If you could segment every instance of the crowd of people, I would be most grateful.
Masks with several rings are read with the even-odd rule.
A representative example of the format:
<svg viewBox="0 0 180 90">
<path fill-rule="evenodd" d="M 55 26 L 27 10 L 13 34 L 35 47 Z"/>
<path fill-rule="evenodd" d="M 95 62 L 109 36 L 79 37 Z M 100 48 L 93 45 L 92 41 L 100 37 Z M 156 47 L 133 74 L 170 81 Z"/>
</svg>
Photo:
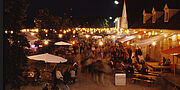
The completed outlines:
<svg viewBox="0 0 180 90">
<path fill-rule="evenodd" d="M 99 45 L 99 40 L 94 39 L 90 38 L 84 38 L 76 40 L 79 41 L 71 47 L 72 46 L 66 47 L 61 47 L 55 50 L 54 53 L 55 55 L 63 57 L 67 59 L 68 59 L 67 65 L 68 63 L 69 67 L 63 70 L 58 70 L 57 66 L 53 69 L 52 74 L 54 84 L 54 88 L 55 88 L 57 83 L 64 83 L 65 87 L 67 87 L 67 84 L 71 83 L 71 84 L 75 83 L 76 79 L 78 78 L 77 75 L 78 71 L 85 72 L 87 72 L 100 75 L 104 74 L 108 73 L 107 72 L 111 74 L 116 72 L 119 71 L 123 72 L 127 74 L 127 76 L 131 75 L 135 72 L 138 72 L 142 74 L 148 74 L 148 67 L 145 61 L 146 61 L 140 48 L 131 47 L 119 42 L 118 41 L 114 42 L 111 40 L 101 40 L 103 43 L 103 45 Z M 165 65 L 169 64 L 168 60 L 163 59 L 163 65 Z M 107 70 L 98 69 L 98 64 L 100 67 L 106 69 Z M 105 68 L 105 63 L 106 65 L 106 66 L 110 67 L 110 69 Z"/>
</svg>

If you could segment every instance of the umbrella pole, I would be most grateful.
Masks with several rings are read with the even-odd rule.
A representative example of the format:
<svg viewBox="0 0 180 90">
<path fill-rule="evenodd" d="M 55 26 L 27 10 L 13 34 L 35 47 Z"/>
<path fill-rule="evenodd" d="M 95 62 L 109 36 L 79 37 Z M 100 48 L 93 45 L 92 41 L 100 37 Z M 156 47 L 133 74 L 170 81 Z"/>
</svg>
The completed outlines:
<svg viewBox="0 0 180 90">
<path fill-rule="evenodd" d="M 175 75 L 175 65 L 174 58 L 174 54 L 173 56 L 173 60 L 174 72 L 174 77 Z"/>
</svg>

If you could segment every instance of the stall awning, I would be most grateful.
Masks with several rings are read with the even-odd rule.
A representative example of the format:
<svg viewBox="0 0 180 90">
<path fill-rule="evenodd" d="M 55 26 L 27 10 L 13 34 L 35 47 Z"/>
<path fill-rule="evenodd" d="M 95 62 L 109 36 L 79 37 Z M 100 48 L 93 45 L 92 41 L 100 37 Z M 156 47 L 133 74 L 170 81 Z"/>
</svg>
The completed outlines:
<svg viewBox="0 0 180 90">
<path fill-rule="evenodd" d="M 180 54 L 180 46 L 179 46 L 165 50 L 160 51 L 165 54 L 171 54 L 169 55 L 176 54 Z"/>
<path fill-rule="evenodd" d="M 164 37 L 164 34 L 159 34 L 161 35 L 151 37 L 137 42 L 130 44 L 132 45 L 136 45 L 140 47 L 141 47 L 152 44 L 153 42 L 157 42 L 162 40 L 173 35 L 175 33 L 170 33 L 172 34 L 167 35 L 167 37 Z"/>
</svg>

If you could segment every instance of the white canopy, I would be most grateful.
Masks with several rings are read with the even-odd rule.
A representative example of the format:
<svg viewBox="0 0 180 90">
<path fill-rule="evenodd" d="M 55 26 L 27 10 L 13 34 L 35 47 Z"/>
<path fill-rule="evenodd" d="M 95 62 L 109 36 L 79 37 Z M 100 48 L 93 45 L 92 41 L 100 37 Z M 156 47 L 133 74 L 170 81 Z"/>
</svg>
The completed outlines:
<svg viewBox="0 0 180 90">
<path fill-rule="evenodd" d="M 66 42 L 60 41 L 61 42 L 56 42 L 55 45 L 73 45 L 71 44 Z"/>
<path fill-rule="evenodd" d="M 66 61 L 68 60 L 61 57 L 50 54 L 46 53 L 44 54 L 35 55 L 31 56 L 28 56 L 29 59 L 31 59 L 39 61 L 45 61 L 45 63 L 61 63 L 68 62 Z"/>
<path fill-rule="evenodd" d="M 157 42 L 164 39 L 173 35 L 175 33 L 172 33 L 170 34 L 165 37 L 163 36 L 166 34 L 159 34 L 161 35 L 151 37 L 137 42 L 130 44 L 132 45 L 136 45 L 140 47 L 144 47 L 143 46 L 152 44 L 153 42 Z"/>
<path fill-rule="evenodd" d="M 97 38 L 95 39 L 102 38 L 102 36 L 101 36 L 94 36 L 91 38 Z"/>
<path fill-rule="evenodd" d="M 130 36 L 127 36 L 119 41 L 122 43 L 124 43 L 125 42 L 133 39 L 137 37 L 134 35 Z"/>
</svg>

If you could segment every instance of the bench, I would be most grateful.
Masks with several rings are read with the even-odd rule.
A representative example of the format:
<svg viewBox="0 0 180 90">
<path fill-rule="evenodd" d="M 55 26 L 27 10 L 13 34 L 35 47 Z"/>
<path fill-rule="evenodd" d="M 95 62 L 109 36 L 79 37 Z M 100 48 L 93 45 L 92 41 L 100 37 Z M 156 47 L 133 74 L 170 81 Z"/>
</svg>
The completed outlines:
<svg viewBox="0 0 180 90">
<path fill-rule="evenodd" d="M 137 81 L 141 81 L 146 82 L 150 84 L 151 84 L 155 81 L 143 79 L 137 78 L 131 78 L 131 80 L 135 83 Z"/>
</svg>

